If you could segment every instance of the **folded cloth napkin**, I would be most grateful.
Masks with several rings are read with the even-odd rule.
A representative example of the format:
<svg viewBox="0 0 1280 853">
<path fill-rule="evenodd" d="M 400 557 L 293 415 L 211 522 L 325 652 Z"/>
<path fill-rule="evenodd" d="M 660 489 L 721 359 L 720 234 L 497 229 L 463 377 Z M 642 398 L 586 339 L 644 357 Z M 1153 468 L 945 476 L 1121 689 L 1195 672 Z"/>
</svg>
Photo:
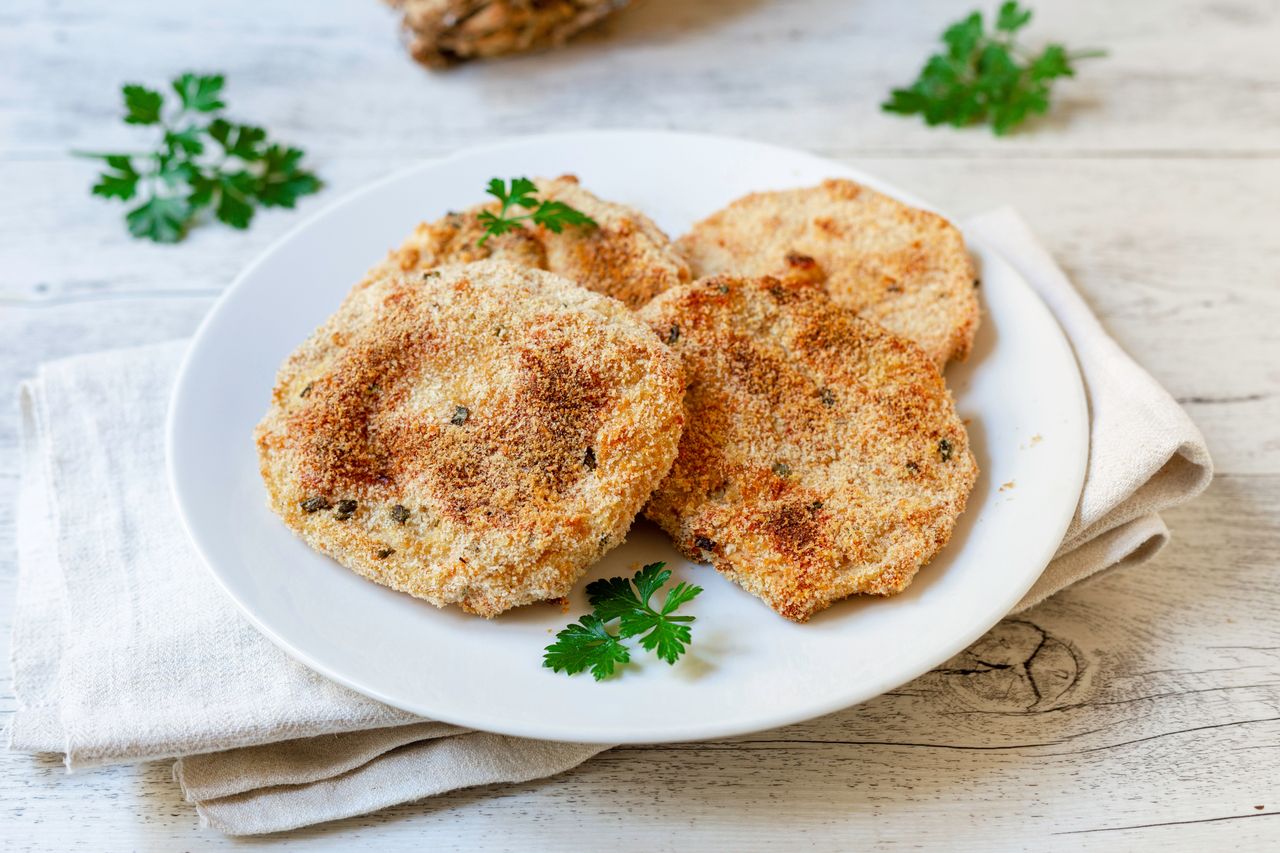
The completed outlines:
<svg viewBox="0 0 1280 853">
<path fill-rule="evenodd" d="M 1212 463 L 1202 434 L 1174 399 L 1111 338 L 1021 217 L 1012 208 L 1002 208 L 967 221 L 964 230 L 999 252 L 1033 287 L 1055 316 L 1073 347 L 1084 381 L 1090 416 L 1090 453 L 1080 503 L 1061 547 L 1045 571 L 1012 612 L 1028 608 L 1071 584 L 1103 570 L 1145 562 L 1167 544 L 1170 533 L 1158 513 L 1201 494 L 1212 478 Z"/>
<path fill-rule="evenodd" d="M 14 684 L 19 704 L 11 722 L 11 748 L 22 751 L 63 753 L 68 769 L 176 757 L 175 777 L 203 822 L 229 834 L 267 833 L 355 815 L 466 786 L 527 780 L 564 772 L 605 747 L 524 740 L 422 720 L 332 684 L 288 658 L 248 624 L 216 587 L 187 541 L 171 504 L 164 466 L 162 430 L 171 386 L 185 343 L 177 342 L 46 363 L 21 389 L 23 460 L 18 522 L 19 587 L 13 641 Z M 1060 551 L 1018 610 L 1100 570 L 1149 559 L 1169 538 L 1158 511 L 1198 495 L 1211 478 L 1211 463 L 1199 432 L 1169 395 L 1115 345 L 1015 213 L 1000 210 L 969 222 L 969 230 L 1003 253 L 1043 297 L 1070 337 L 1085 378 L 1091 414 L 1091 456 L 1079 508 Z"/>
</svg>

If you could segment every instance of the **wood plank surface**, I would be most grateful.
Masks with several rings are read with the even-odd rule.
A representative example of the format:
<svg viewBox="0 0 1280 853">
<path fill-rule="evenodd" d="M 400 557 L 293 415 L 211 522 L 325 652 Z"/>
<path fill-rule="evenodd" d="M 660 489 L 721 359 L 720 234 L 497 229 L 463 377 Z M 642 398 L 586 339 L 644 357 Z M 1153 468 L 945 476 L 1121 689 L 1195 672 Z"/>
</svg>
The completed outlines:
<svg viewBox="0 0 1280 853">
<path fill-rule="evenodd" d="M 816 721 L 746 737 L 693 744 L 617 749 L 553 780 L 467 791 L 262 841 L 234 841 L 198 828 L 165 763 L 66 775 L 57 761 L 0 753 L 0 849 L 54 851 L 237 849 L 755 849 L 782 845 L 818 849 L 1274 849 L 1280 845 L 1280 560 L 1280 139 L 1280 7 L 1269 0 L 1210 0 L 1039 2 L 1032 35 L 1112 51 L 1063 87 L 1055 114 L 1004 141 L 981 131 L 930 130 L 876 110 L 885 91 L 911 77 L 943 25 L 972 8 L 968 1 L 650 0 L 562 52 L 428 74 L 403 57 L 391 12 L 372 0 L 341 3 L 113 0 L 8 0 L 0 10 L 0 385 L 8 389 L 50 357 L 186 336 L 236 271 L 306 215 L 370 180 L 423 158 L 515 134 L 587 127 L 654 127 L 741 135 L 831 155 L 907 188 L 960 217 L 1010 203 L 1028 219 L 1118 340 L 1183 402 L 1205 433 L 1221 473 L 1203 498 L 1166 516 L 1175 540 L 1153 563 L 1088 582 L 1000 625 L 956 660 L 886 696 Z M 158 81 L 185 67 L 226 71 L 232 111 L 308 148 L 329 187 L 295 213 L 267 213 L 245 234 L 204 227 L 178 248 L 141 245 L 123 236 L 120 209 L 87 197 L 92 168 L 66 152 L 130 143 L 118 121 L 117 88 L 122 80 Z M 7 660 L 14 585 L 13 523 L 17 484 L 17 422 L 12 404 L 0 409 L 0 648 Z M 14 708 L 10 672 L 0 670 L 0 714 Z"/>
</svg>

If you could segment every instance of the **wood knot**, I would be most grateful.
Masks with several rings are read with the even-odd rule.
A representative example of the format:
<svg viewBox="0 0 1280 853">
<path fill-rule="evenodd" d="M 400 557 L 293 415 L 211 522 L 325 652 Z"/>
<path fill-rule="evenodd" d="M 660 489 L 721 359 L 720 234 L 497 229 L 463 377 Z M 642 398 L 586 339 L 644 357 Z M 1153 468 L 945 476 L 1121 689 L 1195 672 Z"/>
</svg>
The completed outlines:
<svg viewBox="0 0 1280 853">
<path fill-rule="evenodd" d="M 986 710 L 1005 712 L 1043 711 L 1058 705 L 1081 680 L 1087 666 L 1082 656 L 1068 641 L 1053 636 L 1039 626 L 1025 620 L 1004 620 L 982 638 L 933 672 L 945 678 L 950 688 L 963 697 L 967 704 Z"/>
</svg>

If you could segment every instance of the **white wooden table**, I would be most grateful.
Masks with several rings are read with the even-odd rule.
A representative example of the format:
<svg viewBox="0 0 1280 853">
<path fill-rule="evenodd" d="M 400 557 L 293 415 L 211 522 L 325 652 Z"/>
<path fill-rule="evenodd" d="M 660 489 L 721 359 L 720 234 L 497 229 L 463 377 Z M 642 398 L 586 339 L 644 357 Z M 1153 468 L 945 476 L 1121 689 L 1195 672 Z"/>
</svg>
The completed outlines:
<svg viewBox="0 0 1280 853">
<path fill-rule="evenodd" d="M 965 658 L 865 705 L 809 723 L 726 741 L 616 750 L 554 780 L 465 792 L 268 840 L 235 842 L 198 828 L 165 763 L 66 776 L 55 761 L 0 755 L 0 850 L 360 849 L 750 849 L 770 842 L 815 848 L 1248 849 L 1280 848 L 1280 623 L 1276 549 L 1280 547 L 1280 11 L 1275 0 L 1041 0 L 1032 34 L 1112 51 L 1061 88 L 1053 115 L 1012 138 L 932 129 L 878 112 L 877 103 L 893 84 L 908 81 L 943 26 L 972 7 L 971 1 L 652 0 L 564 52 L 429 75 L 409 62 L 397 45 L 393 16 L 373 0 L 321 3 L 287 0 L 6 0 L 0 8 L 0 389 L 53 356 L 185 336 L 240 267 L 298 220 L 299 213 L 263 214 L 248 234 L 202 227 L 179 247 L 151 247 L 124 236 L 120 208 L 88 198 L 92 168 L 66 151 L 129 143 L 117 115 L 120 82 L 157 83 L 186 68 L 226 71 L 232 112 L 305 147 L 330 186 L 302 206 L 304 215 L 364 182 L 419 159 L 512 134 L 585 127 L 655 127 L 720 132 L 792 145 L 847 160 L 962 215 L 1007 203 L 1023 211 L 1115 336 L 1183 402 L 1208 436 L 1220 473 L 1204 498 L 1167 516 L 1176 540 L 1153 564 L 1088 583 L 998 627 Z M 15 409 L 0 408 L 0 627 L 6 648 L 15 577 L 13 534 L 17 469 Z M 13 709 L 9 672 L 0 681 L 0 711 Z"/>
</svg>

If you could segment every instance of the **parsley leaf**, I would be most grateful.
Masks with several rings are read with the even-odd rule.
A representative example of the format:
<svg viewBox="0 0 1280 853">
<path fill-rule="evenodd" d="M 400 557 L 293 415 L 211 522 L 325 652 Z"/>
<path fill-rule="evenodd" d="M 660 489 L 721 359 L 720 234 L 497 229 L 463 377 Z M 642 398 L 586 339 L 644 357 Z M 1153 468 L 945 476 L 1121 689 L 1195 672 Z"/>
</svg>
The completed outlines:
<svg viewBox="0 0 1280 853">
<path fill-rule="evenodd" d="M 149 239 L 159 243 L 176 243 L 185 235 L 191 212 L 186 202 L 179 198 L 155 196 L 129 212 L 125 218 L 130 233 L 136 237 Z"/>
<path fill-rule="evenodd" d="M 225 103 L 219 98 L 226 78 L 222 75 L 199 75 L 187 72 L 172 81 L 172 87 L 178 95 L 184 109 L 200 112 L 211 112 L 225 108 Z"/>
<path fill-rule="evenodd" d="M 109 155 L 104 158 L 110 170 L 101 174 L 98 182 L 92 188 L 91 193 L 105 198 L 132 199 L 136 194 L 137 186 L 141 176 L 134 168 L 129 157 L 120 155 Z"/>
<path fill-rule="evenodd" d="M 590 217 L 565 203 L 558 201 L 542 201 L 534 211 L 532 215 L 535 224 L 542 226 L 555 233 L 561 233 L 565 225 L 596 226 L 595 221 Z"/>
<path fill-rule="evenodd" d="M 645 565 L 632 579 L 618 577 L 593 581 L 586 590 L 594 612 L 557 634 L 557 642 L 545 650 L 544 666 L 571 674 L 581 671 L 598 658 L 608 658 L 599 671 L 592 669 L 593 675 L 599 680 L 613 673 L 613 662 L 629 662 L 629 653 L 620 640 L 637 636 L 641 646 L 669 664 L 674 664 L 685 651 L 691 640 L 690 624 L 696 619 L 691 615 L 673 615 L 679 607 L 691 601 L 702 592 L 701 588 L 682 582 L 670 589 L 660 607 L 655 608 L 650 602 L 672 575 L 663 562 Z M 607 624 L 618 620 L 617 634 L 610 633 Z"/>
<path fill-rule="evenodd" d="M 534 197 L 536 190 L 536 185 L 530 179 L 522 177 L 512 179 L 510 190 L 506 189 L 504 182 L 497 178 L 490 179 L 486 192 L 499 200 L 503 206 L 503 213 L 508 207 L 517 206 L 527 209 L 534 208 L 537 203 Z"/>
<path fill-rule="evenodd" d="M 994 31 L 988 34 L 982 13 L 976 11 L 945 29 L 941 39 L 947 50 L 930 56 L 916 80 L 909 86 L 892 90 L 888 99 L 880 106 L 885 112 L 921 116 L 930 127 L 943 124 L 959 127 L 988 122 L 996 135 L 1004 135 L 1035 114 L 1044 114 L 1049 110 L 1051 85 L 1055 79 L 1074 76 L 1076 60 L 1106 55 L 1101 51 L 1068 52 L 1061 44 L 1050 44 L 1037 54 L 1030 54 L 1014 42 L 1015 34 L 1027 26 L 1034 13 L 1013 0 L 1007 0 L 997 10 Z"/>
<path fill-rule="evenodd" d="M 607 580 L 603 579 L 592 582 L 586 588 L 588 599 L 596 616 L 606 622 L 618 619 L 642 607 L 642 603 L 633 591 L 630 580 L 626 578 L 616 577 Z"/>
<path fill-rule="evenodd" d="M 303 150 L 271 141 L 265 128 L 233 122 L 221 117 L 224 78 L 221 74 L 205 75 L 184 73 L 169 83 L 178 103 L 167 108 L 162 92 L 131 84 L 123 87 L 126 124 L 156 126 L 159 135 L 151 153 L 83 154 L 106 162 L 106 167 L 91 190 L 93 195 L 125 201 L 141 196 L 142 203 L 128 212 L 126 222 L 130 235 L 163 243 L 181 241 L 202 212 L 208 210 L 214 218 L 236 229 L 248 228 L 258 206 L 293 208 L 300 197 L 317 192 L 323 186 L 316 176 L 302 167 Z"/>
<path fill-rule="evenodd" d="M 181 154 L 192 156 L 201 154 L 204 150 L 204 144 L 200 137 L 201 133 L 200 128 L 192 127 L 180 130 L 165 130 L 163 140 L 171 156 Z"/>
<path fill-rule="evenodd" d="M 669 592 L 660 610 L 655 610 L 649 603 L 656 592 L 670 578 L 671 572 L 665 569 L 663 563 L 655 563 L 644 567 L 631 581 L 637 594 L 604 599 L 605 589 L 597 588 L 596 595 L 592 597 L 592 583 L 587 589 L 591 601 L 599 614 L 601 606 L 619 609 L 620 631 L 622 637 L 639 636 L 641 646 L 669 664 L 674 664 L 684 651 L 691 638 L 690 629 L 686 623 L 694 621 L 694 617 L 670 615 L 681 605 L 691 600 L 701 592 L 701 588 L 680 583 Z"/>
<path fill-rule="evenodd" d="M 160 120 L 160 115 L 164 97 L 158 92 L 139 85 L 125 85 L 122 89 L 126 110 L 125 122 L 129 124 L 146 125 L 157 124 Z"/>
<path fill-rule="evenodd" d="M 315 175 L 300 168 L 300 162 L 304 152 L 300 149 L 272 144 L 263 153 L 262 161 L 264 168 L 257 190 L 258 200 L 263 206 L 293 208 L 299 197 L 317 192 L 321 185 L 319 180 Z"/>
<path fill-rule="evenodd" d="M 1028 9 L 1021 9 L 1016 2 L 1006 2 L 998 9 L 996 26 L 999 31 L 1013 33 L 1027 25 L 1030 21 L 1033 13 Z"/>
<path fill-rule="evenodd" d="M 257 181 L 254 175 L 246 171 L 221 174 L 217 177 L 217 203 L 214 214 L 218 220 L 234 228 L 243 230 L 247 229 L 254 214 L 252 198 L 257 189 Z"/>
<path fill-rule="evenodd" d="M 630 662 L 629 650 L 608 630 L 598 616 L 589 614 L 582 617 L 579 622 L 570 625 L 558 633 L 554 644 L 546 648 L 544 656 L 544 667 L 571 675 L 589 668 L 594 679 L 598 681 L 610 676 L 614 673 L 615 664 Z"/>
<path fill-rule="evenodd" d="M 480 212 L 478 219 L 486 230 L 476 243 L 482 247 L 490 236 L 500 236 L 521 227 L 520 222 L 528 220 L 557 234 L 561 233 L 566 225 L 597 227 L 597 223 L 591 217 L 563 202 L 551 200 L 538 201 L 536 197 L 537 188 L 534 182 L 524 176 L 505 182 L 495 177 L 489 181 L 486 191 L 500 202 L 500 210 L 496 214 L 488 210 Z M 521 208 L 532 212 L 516 215 L 508 215 L 513 208 Z"/>
<path fill-rule="evenodd" d="M 516 222 L 502 218 L 498 215 L 488 211 L 482 211 L 478 216 L 479 222 L 485 226 L 486 231 L 477 242 L 477 246 L 483 246 L 490 236 L 500 236 L 522 226 Z"/>
<path fill-rule="evenodd" d="M 263 155 L 262 145 L 266 139 L 266 130 L 256 126 L 231 123 L 223 119 L 217 119 L 208 126 L 208 134 L 218 142 L 227 156 L 239 158 L 246 161 L 255 161 L 261 159 Z"/>
</svg>

